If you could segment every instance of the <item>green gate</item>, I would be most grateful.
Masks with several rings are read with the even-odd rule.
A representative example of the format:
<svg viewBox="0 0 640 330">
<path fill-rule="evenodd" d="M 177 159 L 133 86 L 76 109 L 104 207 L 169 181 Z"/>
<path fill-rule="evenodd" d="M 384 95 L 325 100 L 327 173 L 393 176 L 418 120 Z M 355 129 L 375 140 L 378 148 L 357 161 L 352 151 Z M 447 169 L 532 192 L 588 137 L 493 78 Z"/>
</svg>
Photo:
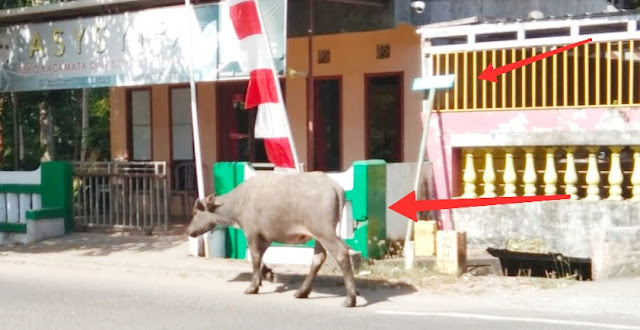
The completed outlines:
<svg viewBox="0 0 640 330">
<path fill-rule="evenodd" d="M 367 160 L 353 162 L 353 189 L 345 191 L 345 199 L 351 202 L 352 213 L 355 224 L 353 237 L 344 240 L 352 249 L 360 252 L 365 259 L 372 258 L 379 258 L 387 251 L 384 242 L 386 238 L 386 162 L 382 160 Z M 244 181 L 246 172 L 254 170 L 248 162 L 219 162 L 214 165 L 213 171 L 216 195 L 223 195 Z M 241 259 L 245 258 L 247 244 L 243 231 L 235 228 L 228 228 L 226 236 L 226 256 L 230 258 Z M 272 246 L 289 246 L 314 247 L 314 240 L 302 245 L 287 245 L 273 242 Z"/>
</svg>

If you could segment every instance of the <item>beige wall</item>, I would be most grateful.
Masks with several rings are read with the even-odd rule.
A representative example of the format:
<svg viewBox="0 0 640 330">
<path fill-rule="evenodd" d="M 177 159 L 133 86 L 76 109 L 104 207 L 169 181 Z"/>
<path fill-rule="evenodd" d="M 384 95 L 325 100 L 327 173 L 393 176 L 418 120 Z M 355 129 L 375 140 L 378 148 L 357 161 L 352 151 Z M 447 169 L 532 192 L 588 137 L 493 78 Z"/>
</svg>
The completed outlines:
<svg viewBox="0 0 640 330">
<path fill-rule="evenodd" d="M 420 133 L 419 115 L 421 102 L 420 94 L 411 91 L 411 84 L 414 78 L 420 76 L 420 47 L 419 38 L 412 27 L 403 24 L 396 29 L 359 33 L 348 33 L 336 35 L 314 37 L 314 76 L 342 76 L 342 110 L 343 168 L 348 168 L 354 161 L 365 159 L 365 143 L 364 139 L 365 121 L 365 73 L 404 72 L 404 87 L 403 160 L 408 161 L 415 161 Z M 214 83 L 201 83 L 197 85 L 198 104 L 205 182 L 211 182 L 211 168 L 217 157 L 216 114 L 216 88 Z M 295 144 L 302 162 L 307 162 L 307 142 L 306 79 L 302 77 L 288 77 L 286 83 L 286 103 L 292 128 Z M 155 160 L 170 160 L 170 97 L 169 87 L 165 85 L 152 86 L 153 154 Z M 127 144 L 126 93 L 124 88 L 114 88 L 111 93 L 112 123 L 112 154 L 114 158 L 126 153 Z M 307 73 L 307 38 L 290 38 L 288 42 L 287 68 Z M 387 59 L 376 59 L 376 46 L 380 43 L 389 43 L 391 47 L 391 57 Z M 331 49 L 331 64 L 316 64 L 317 49 Z M 211 192 L 212 185 L 206 184 L 207 193 Z"/>
<path fill-rule="evenodd" d="M 404 135 L 403 160 L 408 161 L 416 161 L 420 133 L 419 116 L 421 101 L 421 94 L 410 91 L 413 79 L 421 75 L 420 50 L 420 39 L 411 26 L 401 24 L 398 28 L 380 31 L 322 36 L 314 37 L 314 69 L 314 76 L 342 76 L 342 108 L 343 168 L 350 166 L 353 161 L 364 159 L 366 147 L 364 139 L 365 121 L 365 84 L 364 75 L 368 73 L 397 72 L 404 71 L 404 121 L 403 125 Z M 287 104 L 294 136 L 301 159 L 306 162 L 306 81 L 304 77 L 287 78 Z M 291 38 L 288 42 L 288 50 L 287 67 L 297 71 L 308 72 L 307 54 L 308 44 L 306 38 Z M 376 59 L 376 46 L 380 43 L 389 43 L 391 47 L 391 56 L 387 59 Z M 331 49 L 331 63 L 318 64 L 316 58 L 318 49 Z"/>
<path fill-rule="evenodd" d="M 151 118 L 152 124 L 152 128 L 151 132 L 152 136 L 152 156 L 153 160 L 170 162 L 172 158 L 171 155 L 171 149 L 166 146 L 170 146 L 172 141 L 171 136 L 171 107 L 170 90 L 168 85 L 155 85 L 151 87 L 151 105 L 152 113 Z"/>
</svg>

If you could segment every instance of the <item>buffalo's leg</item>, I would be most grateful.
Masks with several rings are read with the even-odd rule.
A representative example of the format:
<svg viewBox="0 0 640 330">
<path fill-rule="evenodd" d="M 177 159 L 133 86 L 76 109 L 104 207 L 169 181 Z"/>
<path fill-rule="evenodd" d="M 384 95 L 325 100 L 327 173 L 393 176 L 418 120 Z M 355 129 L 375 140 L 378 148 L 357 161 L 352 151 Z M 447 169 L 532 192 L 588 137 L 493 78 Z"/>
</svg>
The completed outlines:
<svg viewBox="0 0 640 330">
<path fill-rule="evenodd" d="M 322 243 L 329 253 L 331 253 L 342 270 L 344 277 L 346 292 L 346 298 L 343 304 L 346 307 L 354 307 L 356 303 L 357 290 L 356 287 L 351 262 L 347 245 L 342 240 L 336 236 L 332 236 L 325 239 Z"/>
<path fill-rule="evenodd" d="M 263 239 L 258 237 L 252 239 L 246 238 L 249 243 L 249 248 L 251 255 L 253 270 L 252 277 L 250 285 L 244 292 L 246 294 L 256 294 L 258 291 L 261 284 L 261 265 L 262 257 L 264 254 L 270 243 Z"/>
<path fill-rule="evenodd" d="M 310 271 L 306 277 L 302 284 L 295 294 L 295 298 L 307 298 L 311 291 L 312 283 L 317 273 L 324 262 L 326 258 L 326 250 L 320 242 L 316 240 L 315 244 L 314 253 L 311 266 Z"/>
<path fill-rule="evenodd" d="M 272 282 L 274 281 L 274 274 L 272 269 L 266 265 L 267 264 L 262 263 L 261 273 L 263 281 L 264 280 L 266 280 Z"/>
</svg>

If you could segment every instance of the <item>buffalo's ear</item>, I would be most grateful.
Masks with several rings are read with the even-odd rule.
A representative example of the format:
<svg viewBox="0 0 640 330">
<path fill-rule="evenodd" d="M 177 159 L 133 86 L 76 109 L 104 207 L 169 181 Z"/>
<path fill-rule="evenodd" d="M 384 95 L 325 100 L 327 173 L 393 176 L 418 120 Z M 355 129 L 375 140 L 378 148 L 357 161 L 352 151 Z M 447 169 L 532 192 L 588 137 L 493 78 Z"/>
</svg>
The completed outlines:
<svg viewBox="0 0 640 330">
<path fill-rule="evenodd" d="M 193 208 L 198 210 L 203 211 L 205 210 L 205 206 L 199 198 L 196 198 Z"/>
<path fill-rule="evenodd" d="M 214 212 L 216 208 L 220 206 L 222 204 L 221 203 L 217 201 L 214 194 L 210 194 L 212 195 L 207 196 L 205 200 L 205 204 L 206 208 L 209 212 Z"/>
</svg>

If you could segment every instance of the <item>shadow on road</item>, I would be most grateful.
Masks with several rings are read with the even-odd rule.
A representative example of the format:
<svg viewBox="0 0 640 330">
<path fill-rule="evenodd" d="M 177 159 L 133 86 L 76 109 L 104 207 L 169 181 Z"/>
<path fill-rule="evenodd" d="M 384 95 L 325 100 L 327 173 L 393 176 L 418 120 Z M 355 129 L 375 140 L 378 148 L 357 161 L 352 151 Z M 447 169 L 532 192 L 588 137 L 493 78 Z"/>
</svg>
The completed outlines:
<svg viewBox="0 0 640 330">
<path fill-rule="evenodd" d="M 0 252 L 10 252 L 16 254 L 33 254 L 46 253 L 65 252 L 80 256 L 107 256 L 114 253 L 123 252 L 135 253 L 138 252 L 150 252 L 161 253 L 168 250 L 171 250 L 183 244 L 187 241 L 186 235 L 177 234 L 185 231 L 183 230 L 176 230 L 176 234 L 170 234 L 165 233 L 149 235 L 137 232 L 81 232 L 83 233 L 74 232 L 61 237 L 48 239 L 24 245 L 0 246 Z"/>
<path fill-rule="evenodd" d="M 413 285 L 406 283 L 381 279 L 365 279 L 356 277 L 356 284 L 360 294 L 367 302 L 364 306 L 372 305 L 380 302 L 389 301 L 390 297 L 407 295 L 418 291 Z M 342 275 L 327 275 L 319 274 L 314 280 L 312 290 L 312 295 L 309 299 L 322 299 L 326 296 L 313 296 L 313 293 L 319 293 L 323 295 L 339 296 L 341 297 L 345 295 L 345 289 Z M 293 297 L 293 291 L 297 290 L 305 278 L 306 274 L 278 274 L 276 270 L 274 284 L 280 284 L 274 292 L 281 293 L 291 291 Z M 247 272 L 238 274 L 235 278 L 230 279 L 229 282 L 246 282 L 248 286 L 251 279 L 251 273 Z"/>
</svg>

